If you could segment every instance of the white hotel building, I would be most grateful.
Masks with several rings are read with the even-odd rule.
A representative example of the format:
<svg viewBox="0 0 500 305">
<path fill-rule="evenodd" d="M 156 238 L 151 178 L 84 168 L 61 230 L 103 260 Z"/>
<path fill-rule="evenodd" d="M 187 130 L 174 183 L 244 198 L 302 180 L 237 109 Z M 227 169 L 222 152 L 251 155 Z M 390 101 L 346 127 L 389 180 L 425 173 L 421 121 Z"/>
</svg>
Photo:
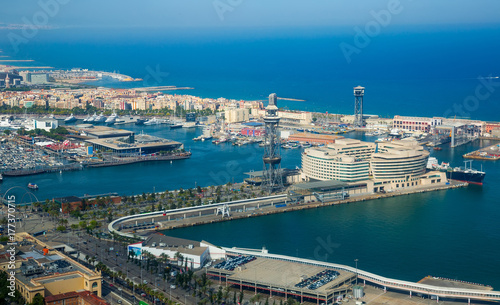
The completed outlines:
<svg viewBox="0 0 500 305">
<path fill-rule="evenodd" d="M 370 189 L 374 192 L 393 190 L 427 184 L 447 182 L 445 173 L 437 172 L 426 173 L 426 168 L 429 152 L 413 140 L 404 140 L 378 143 L 377 147 L 375 143 L 370 143 L 349 139 L 341 139 L 323 148 L 310 148 L 305 150 L 302 156 L 302 181 L 316 181 L 337 180 L 347 182 L 367 181 Z"/>
<path fill-rule="evenodd" d="M 334 144 L 330 144 L 323 148 L 310 148 L 305 150 L 302 156 L 302 162 L 303 180 L 309 181 L 310 179 L 321 180 L 338 180 L 348 182 L 355 182 L 369 179 L 369 168 L 370 164 L 369 160 L 376 147 L 375 143 L 369 143 L 351 139 L 337 139 Z"/>
</svg>

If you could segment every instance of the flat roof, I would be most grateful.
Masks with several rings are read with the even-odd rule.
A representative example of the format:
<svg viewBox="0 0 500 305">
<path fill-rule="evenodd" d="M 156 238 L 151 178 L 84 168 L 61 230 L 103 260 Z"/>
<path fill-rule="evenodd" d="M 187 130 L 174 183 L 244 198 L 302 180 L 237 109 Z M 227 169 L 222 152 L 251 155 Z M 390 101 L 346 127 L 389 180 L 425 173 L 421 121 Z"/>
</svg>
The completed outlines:
<svg viewBox="0 0 500 305">
<path fill-rule="evenodd" d="M 36 278 L 33 280 L 41 284 L 47 284 L 53 282 L 64 280 L 67 280 L 82 277 L 82 275 L 78 273 L 71 273 L 73 274 L 62 275 L 45 279 L 38 279 Z"/>
<path fill-rule="evenodd" d="M 306 133 L 295 133 L 297 134 L 292 134 L 288 137 L 291 138 L 311 138 L 321 140 L 332 140 L 345 138 L 342 136 L 326 134 Z"/>
<path fill-rule="evenodd" d="M 176 141 L 153 137 L 157 139 L 154 141 L 137 141 L 133 143 L 126 143 L 118 140 L 121 138 L 111 138 L 93 139 L 89 139 L 85 141 L 92 144 L 101 145 L 113 149 L 118 150 L 122 150 L 142 148 L 150 148 L 172 146 L 179 146 L 183 144 Z"/>
<path fill-rule="evenodd" d="M 337 180 L 328 180 L 326 181 L 319 181 L 303 183 L 296 184 L 292 185 L 296 188 L 304 190 L 317 189 L 326 189 L 334 187 L 345 187 L 349 185 L 345 182 Z"/>
<path fill-rule="evenodd" d="M 157 233 L 152 235 L 143 243 L 143 247 L 168 250 L 173 251 L 177 251 L 183 253 L 202 256 L 201 255 L 205 252 L 208 247 L 202 247 L 198 241 L 195 241 L 169 236 L 164 235 L 160 233 Z M 168 246 L 159 246 L 160 243 L 164 243 Z M 188 248 L 191 244 L 194 248 Z M 155 242 L 155 247 L 151 246 Z"/>
<path fill-rule="evenodd" d="M 134 132 L 128 130 L 122 129 L 112 128 L 112 127 L 93 125 L 89 126 L 88 124 L 83 124 L 85 125 L 78 125 L 74 127 L 76 129 L 80 131 L 83 131 L 90 135 L 100 138 L 101 137 L 116 137 L 130 135 L 134 134 Z"/>
<path fill-rule="evenodd" d="M 299 170 L 297 169 L 293 169 L 283 168 L 281 169 L 282 175 L 289 175 L 298 174 L 299 172 Z M 264 173 L 264 171 L 253 171 L 249 172 L 245 172 L 244 175 L 247 175 L 253 177 L 262 177 Z"/>
<path fill-rule="evenodd" d="M 342 287 L 343 283 L 347 281 L 355 278 L 355 274 L 347 271 L 341 271 L 323 267 L 306 264 L 258 257 L 254 260 L 243 265 L 231 271 L 213 268 L 208 271 L 215 275 L 220 272 L 223 274 L 228 274 L 228 281 L 238 282 L 256 283 L 267 287 L 280 288 L 286 289 L 288 293 L 300 294 L 301 290 L 304 294 L 308 293 L 312 295 L 329 295 L 333 293 L 333 289 Z M 310 278 L 325 270 L 330 270 L 337 271 L 339 274 L 337 278 L 316 289 L 300 288 L 295 286 L 305 279 Z"/>
<path fill-rule="evenodd" d="M 472 283 L 455 280 L 428 276 L 418 282 L 419 283 L 436 286 L 441 287 L 455 288 L 472 289 L 476 289 L 490 291 L 494 289 L 490 286 L 487 286 L 479 284 Z"/>
</svg>

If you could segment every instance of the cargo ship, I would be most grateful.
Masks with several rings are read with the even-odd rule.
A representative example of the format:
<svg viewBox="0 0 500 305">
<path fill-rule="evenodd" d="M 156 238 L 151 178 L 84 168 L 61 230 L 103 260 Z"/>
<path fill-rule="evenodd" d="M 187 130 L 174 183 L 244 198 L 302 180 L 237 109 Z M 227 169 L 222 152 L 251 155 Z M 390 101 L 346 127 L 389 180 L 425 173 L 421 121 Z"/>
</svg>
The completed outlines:
<svg viewBox="0 0 500 305">
<path fill-rule="evenodd" d="M 457 167 L 451 167 L 448 163 L 442 162 L 439 166 L 437 159 L 431 156 L 428 161 L 427 168 L 431 170 L 438 170 L 446 173 L 448 179 L 456 180 L 470 183 L 478 185 L 483 185 L 483 181 L 485 176 L 485 172 L 474 169 L 471 166 L 472 161 L 465 161 L 465 168 Z M 468 169 L 467 167 L 467 163 L 470 162 Z"/>
</svg>

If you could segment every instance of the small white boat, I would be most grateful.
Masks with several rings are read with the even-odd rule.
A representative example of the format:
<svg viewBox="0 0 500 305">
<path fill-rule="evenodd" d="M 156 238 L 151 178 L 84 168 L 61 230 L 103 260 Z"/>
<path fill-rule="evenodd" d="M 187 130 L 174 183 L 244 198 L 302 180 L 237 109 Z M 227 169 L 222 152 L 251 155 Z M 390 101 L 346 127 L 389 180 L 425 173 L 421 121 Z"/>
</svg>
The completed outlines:
<svg viewBox="0 0 500 305">
<path fill-rule="evenodd" d="M 77 121 L 77 119 L 72 113 L 69 117 L 65 118 L 64 122 L 67 123 L 71 123 Z"/>
</svg>

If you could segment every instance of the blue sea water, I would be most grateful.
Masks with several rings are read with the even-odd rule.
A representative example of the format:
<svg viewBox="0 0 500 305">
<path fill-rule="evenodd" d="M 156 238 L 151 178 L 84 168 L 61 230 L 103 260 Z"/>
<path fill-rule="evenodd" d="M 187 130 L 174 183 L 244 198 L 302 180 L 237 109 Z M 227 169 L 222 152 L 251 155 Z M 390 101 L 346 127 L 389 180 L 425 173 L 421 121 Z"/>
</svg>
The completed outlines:
<svg viewBox="0 0 500 305">
<path fill-rule="evenodd" d="M 498 27 L 411 27 L 387 30 L 376 37 L 347 63 L 339 48 L 341 42 L 353 43 L 353 29 L 311 29 L 283 30 L 253 29 L 223 30 L 205 29 L 170 31 L 147 29 L 125 31 L 113 30 L 57 30 L 41 32 L 13 54 L 5 35 L 0 35 L 0 48 L 13 57 L 36 59 L 33 64 L 67 68 L 77 67 L 118 72 L 146 79 L 149 70 L 159 70 L 169 74 L 147 85 L 192 86 L 194 90 L 177 92 L 216 98 L 265 99 L 270 92 L 277 92 L 281 97 L 302 98 L 308 102 L 280 102 L 281 107 L 335 113 L 353 113 L 352 86 L 365 85 L 365 112 L 382 115 L 463 116 L 486 120 L 499 120 L 500 97 L 496 79 L 487 89 L 491 96 L 479 99 L 477 105 L 467 104 L 471 97 L 479 97 L 475 90 L 483 84 L 477 76 L 500 75 Z M 263 217 L 170 231 L 169 234 L 196 240 L 207 240 L 219 245 L 258 248 L 266 246 L 271 252 L 315 258 L 314 251 L 322 242 L 329 239 L 338 246 L 330 252 L 320 249 L 326 260 L 349 265 L 358 257 L 360 268 L 390 277 L 417 280 L 429 274 L 490 284 L 499 289 L 500 266 L 497 259 L 500 249 L 498 223 L 500 209 L 498 204 L 500 176 L 498 162 L 475 162 L 476 167 L 483 166 L 487 174 L 485 186 L 415 195 Z M 147 127 L 125 126 L 130 129 L 181 141 L 194 153 L 191 159 L 171 163 L 151 163 L 6 179 L 1 186 L 3 191 L 12 186 L 23 186 L 34 181 L 41 187 L 36 196 L 43 198 L 112 192 L 128 194 L 215 184 L 242 180 L 246 171 L 262 169 L 258 146 L 237 147 L 192 141 L 201 131 L 169 130 L 154 126 Z M 461 154 L 492 143 L 478 141 L 457 148 L 431 152 L 441 161 L 450 161 L 455 167 L 462 164 Z M 283 150 L 283 167 L 300 166 L 300 153 L 296 150 Z M 147 84 L 114 83 L 113 86 L 129 87 Z"/>
<path fill-rule="evenodd" d="M 19 51 L 14 54 L 5 34 L 0 36 L 0 47 L 5 54 L 20 58 L 34 59 L 36 63 L 61 68 L 79 67 L 97 70 L 116 71 L 147 81 L 136 83 L 116 83 L 111 86 L 124 87 L 151 85 L 191 86 L 196 89 L 176 92 L 215 98 L 222 97 L 240 99 L 264 99 L 274 91 L 280 96 L 303 99 L 307 102 L 280 102 L 280 106 L 295 109 L 349 114 L 353 112 L 352 86 L 362 85 L 366 87 L 364 106 L 365 113 L 378 114 L 382 116 L 403 115 L 466 117 L 488 120 L 498 120 L 497 114 L 500 109 L 499 79 L 489 91 L 479 91 L 490 96 L 474 102 L 465 99 L 476 96 L 476 88 L 482 84 L 477 78 L 500 75 L 500 62 L 497 58 L 500 41 L 492 38 L 499 35 L 500 28 L 491 26 L 459 27 L 428 27 L 388 28 L 350 58 L 349 64 L 339 46 L 343 42 L 355 46 L 353 29 L 341 28 L 281 29 L 194 29 L 190 30 L 132 29 L 128 30 L 64 29 L 41 32 L 27 43 L 19 45 Z"/>
</svg>

